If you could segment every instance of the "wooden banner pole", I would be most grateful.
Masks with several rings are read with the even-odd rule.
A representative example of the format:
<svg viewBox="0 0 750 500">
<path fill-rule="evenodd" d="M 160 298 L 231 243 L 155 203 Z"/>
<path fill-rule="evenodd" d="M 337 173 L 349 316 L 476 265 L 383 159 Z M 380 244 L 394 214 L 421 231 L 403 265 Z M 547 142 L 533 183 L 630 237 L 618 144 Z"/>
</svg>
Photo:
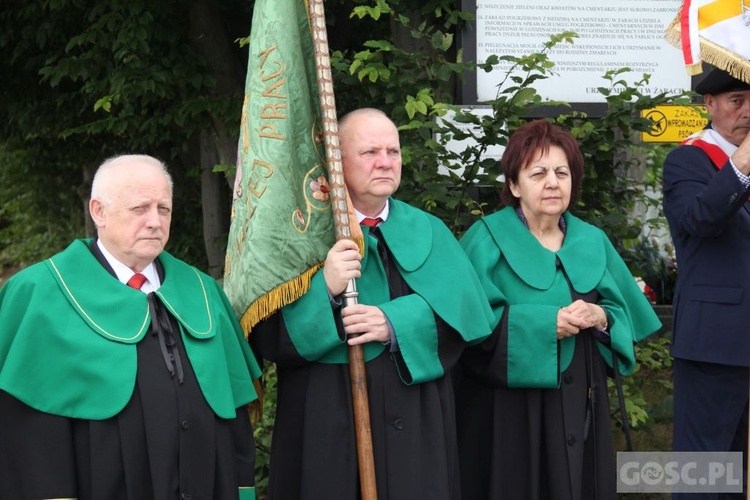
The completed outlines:
<svg viewBox="0 0 750 500">
<path fill-rule="evenodd" d="M 338 126 L 332 80 L 323 0 L 308 0 L 320 100 L 324 139 L 336 239 L 351 238 L 349 227 L 349 217 L 338 136 Z M 364 357 L 361 345 L 349 346 L 349 360 L 353 408 L 362 500 L 377 500 L 377 493 L 372 443 L 372 439 Z M 355 281 L 351 280 L 344 294 L 345 305 L 357 304 L 357 293 Z"/>
</svg>

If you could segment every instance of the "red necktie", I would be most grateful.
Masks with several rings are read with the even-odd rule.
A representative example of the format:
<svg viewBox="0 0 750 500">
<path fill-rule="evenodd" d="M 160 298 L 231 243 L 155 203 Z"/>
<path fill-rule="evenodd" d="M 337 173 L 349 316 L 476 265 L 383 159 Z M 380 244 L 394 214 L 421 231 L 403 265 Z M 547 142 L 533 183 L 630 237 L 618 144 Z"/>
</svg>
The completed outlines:
<svg viewBox="0 0 750 500">
<path fill-rule="evenodd" d="M 371 227 L 376 227 L 383 220 L 379 217 L 375 218 L 366 217 L 359 223 L 361 224 L 373 228 Z"/>
<path fill-rule="evenodd" d="M 136 273 L 128 280 L 127 285 L 132 288 L 140 290 L 143 285 L 148 279 L 142 274 L 140 273 Z"/>
</svg>

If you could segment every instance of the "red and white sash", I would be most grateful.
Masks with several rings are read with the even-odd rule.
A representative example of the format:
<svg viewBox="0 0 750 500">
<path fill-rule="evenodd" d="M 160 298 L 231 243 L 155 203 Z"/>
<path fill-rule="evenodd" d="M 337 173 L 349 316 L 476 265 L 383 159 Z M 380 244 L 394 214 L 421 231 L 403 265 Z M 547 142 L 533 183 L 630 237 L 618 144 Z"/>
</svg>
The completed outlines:
<svg viewBox="0 0 750 500">
<path fill-rule="evenodd" d="M 736 151 L 737 147 L 726 140 L 719 133 L 712 129 L 703 129 L 693 134 L 683 141 L 681 145 L 690 145 L 698 147 L 704 151 L 709 157 L 717 169 L 721 169 L 728 161 L 730 156 Z"/>
</svg>

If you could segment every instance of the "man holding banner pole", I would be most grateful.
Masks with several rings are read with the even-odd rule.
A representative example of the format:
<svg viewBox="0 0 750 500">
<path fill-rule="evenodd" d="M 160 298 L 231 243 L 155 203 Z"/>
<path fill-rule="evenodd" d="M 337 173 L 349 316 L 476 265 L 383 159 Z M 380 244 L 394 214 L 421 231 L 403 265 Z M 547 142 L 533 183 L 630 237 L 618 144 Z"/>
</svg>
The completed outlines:
<svg viewBox="0 0 750 500">
<path fill-rule="evenodd" d="M 750 206 L 747 201 L 750 188 L 750 46 L 750 0 L 683 0 L 681 7 L 664 37 L 682 51 L 687 71 L 691 75 L 702 73 L 704 62 L 716 67 L 694 90 L 703 95 L 712 121 L 707 129 L 691 136 L 667 158 L 664 168 L 664 207 L 676 249 L 680 277 L 674 303 L 673 342 L 675 398 L 674 449 L 678 451 L 708 450 L 744 451 L 744 489 L 747 495 L 747 478 L 750 474 L 748 412 L 748 394 L 750 387 L 750 337 L 747 330 L 750 302 L 745 288 L 750 278 L 747 250 L 750 245 Z"/>
<path fill-rule="evenodd" d="M 347 353 L 347 344 L 362 344 L 366 363 L 373 450 L 378 497 L 392 500 L 422 498 L 451 500 L 460 498 L 451 370 L 467 342 L 479 341 L 489 335 L 489 308 L 471 266 L 449 229 L 439 219 L 390 197 L 399 186 L 401 171 L 400 143 L 395 124 L 380 110 L 367 108 L 354 111 L 340 121 L 339 128 L 344 176 L 358 220 L 362 225 L 365 247 L 363 256 L 355 243 L 344 238 L 331 246 L 322 271 L 313 276 L 307 293 L 255 327 L 249 338 L 256 351 L 276 363 L 278 378 L 277 411 L 272 444 L 269 487 L 270 499 L 358 499 L 359 490 Z M 360 304 L 342 307 L 341 295 L 350 279 L 356 278 Z"/>
<path fill-rule="evenodd" d="M 748 398 L 750 367 L 750 187 L 750 83 L 736 78 L 723 70 L 715 69 L 695 89 L 703 96 L 712 120 L 707 128 L 691 136 L 666 157 L 663 178 L 663 204 L 676 252 L 679 275 L 674 301 L 673 342 L 671 351 L 674 359 L 674 451 L 723 451 L 742 452 L 747 466 L 748 436 Z M 689 498 L 718 498 L 709 494 Z M 732 498 L 745 498 L 740 493 Z"/>
<path fill-rule="evenodd" d="M 231 223 L 227 252 L 224 287 L 250 341 L 264 357 L 276 362 L 278 377 L 277 416 L 273 434 L 269 491 L 270 499 L 350 499 L 363 498 L 419 498 L 456 499 L 460 493 L 455 448 L 453 393 L 449 372 L 466 341 L 480 340 L 489 333 L 490 311 L 472 268 L 450 231 L 437 218 L 389 198 L 400 182 L 401 157 L 396 126 L 382 113 L 373 109 L 358 115 L 343 131 L 345 165 L 368 165 L 367 161 L 350 161 L 365 131 L 389 144 L 376 155 L 370 149 L 357 152 L 364 158 L 371 154 L 379 172 L 389 172 L 388 176 L 377 178 L 374 198 L 367 185 L 352 184 L 354 207 L 371 216 L 368 199 L 390 212 L 382 215 L 382 243 L 365 228 L 365 250 L 361 262 L 348 240 L 350 219 L 358 231 L 353 211 L 349 217 L 338 143 L 336 117 L 322 0 L 256 0 L 254 9 Z M 337 261 L 345 264 L 345 272 L 358 274 L 359 303 L 346 313 L 349 332 L 344 330 L 337 277 L 330 277 Z M 370 319 L 381 309 L 380 327 L 387 316 L 390 344 L 383 345 L 381 334 L 369 335 L 357 317 L 364 308 Z M 372 440 L 364 440 L 361 396 L 363 385 L 368 388 Z M 358 477 L 357 469 L 374 455 L 377 497 L 368 473 Z M 362 334 L 351 348 L 346 337 L 355 330 Z M 366 362 L 366 383 L 354 383 Z M 345 254 L 338 261 L 327 254 Z"/>
</svg>

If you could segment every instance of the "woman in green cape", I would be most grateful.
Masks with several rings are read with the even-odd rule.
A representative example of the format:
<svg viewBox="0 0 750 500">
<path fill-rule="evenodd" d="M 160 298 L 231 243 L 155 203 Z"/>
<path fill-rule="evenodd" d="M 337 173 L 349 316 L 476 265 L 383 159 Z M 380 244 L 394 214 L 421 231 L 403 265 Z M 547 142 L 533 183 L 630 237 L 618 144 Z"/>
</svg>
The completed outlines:
<svg viewBox="0 0 750 500">
<path fill-rule="evenodd" d="M 460 464 L 464 499 L 492 499 L 509 498 L 566 500 L 616 498 L 616 478 L 606 379 L 607 373 L 614 365 L 623 373 L 631 373 L 635 363 L 633 343 L 657 330 L 661 324 L 604 232 L 570 214 L 567 210 L 581 188 L 584 161 L 575 139 L 566 131 L 541 119 L 520 127 L 511 138 L 501 160 L 506 181 L 501 195 L 507 207 L 475 223 L 460 241 L 478 273 L 494 314 L 495 330 L 486 341 L 465 351 L 457 400 Z"/>
</svg>

